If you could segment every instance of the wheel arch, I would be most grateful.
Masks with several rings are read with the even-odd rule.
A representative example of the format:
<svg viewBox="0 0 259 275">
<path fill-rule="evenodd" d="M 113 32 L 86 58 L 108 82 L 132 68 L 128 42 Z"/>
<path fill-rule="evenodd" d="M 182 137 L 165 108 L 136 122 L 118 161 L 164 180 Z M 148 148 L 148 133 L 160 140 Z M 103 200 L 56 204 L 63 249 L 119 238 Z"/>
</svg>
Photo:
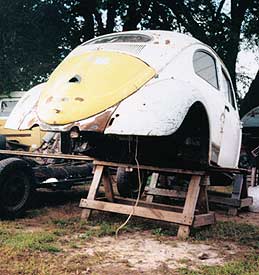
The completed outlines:
<svg viewBox="0 0 259 275">
<path fill-rule="evenodd" d="M 202 123 L 202 133 L 204 138 L 203 142 L 207 142 L 206 143 L 208 158 L 208 162 L 210 162 L 211 158 L 211 124 L 208 113 L 204 104 L 200 101 L 195 101 L 191 106 L 185 116 L 179 128 L 180 129 L 184 127 L 188 127 L 188 124 L 190 124 L 198 127 L 198 123 Z"/>
</svg>

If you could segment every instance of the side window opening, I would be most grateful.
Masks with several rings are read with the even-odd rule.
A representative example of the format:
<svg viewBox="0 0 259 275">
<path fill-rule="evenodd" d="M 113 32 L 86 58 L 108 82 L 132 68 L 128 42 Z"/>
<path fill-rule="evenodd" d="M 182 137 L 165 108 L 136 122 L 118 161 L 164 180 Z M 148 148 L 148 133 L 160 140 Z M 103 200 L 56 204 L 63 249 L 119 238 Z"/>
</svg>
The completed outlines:
<svg viewBox="0 0 259 275">
<path fill-rule="evenodd" d="M 193 60 L 193 65 L 195 73 L 214 87 L 218 89 L 219 89 L 218 78 L 217 72 L 216 63 L 215 59 L 208 53 L 204 51 L 200 50 L 194 53 Z"/>
<path fill-rule="evenodd" d="M 235 108 L 235 103 L 234 99 L 233 92 L 232 88 L 231 83 L 224 70 L 222 68 L 222 74 L 223 78 L 222 85 L 222 89 L 224 96 L 229 103 Z"/>
</svg>

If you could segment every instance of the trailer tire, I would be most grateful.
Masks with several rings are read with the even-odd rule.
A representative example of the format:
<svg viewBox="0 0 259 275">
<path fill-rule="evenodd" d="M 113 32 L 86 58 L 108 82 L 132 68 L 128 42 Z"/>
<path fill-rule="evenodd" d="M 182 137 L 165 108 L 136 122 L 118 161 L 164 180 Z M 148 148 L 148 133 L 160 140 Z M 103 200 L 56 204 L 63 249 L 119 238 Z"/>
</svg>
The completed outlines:
<svg viewBox="0 0 259 275">
<path fill-rule="evenodd" d="M 1 150 L 5 150 L 6 148 L 6 137 L 4 135 L 0 135 L 0 148 Z"/>
<path fill-rule="evenodd" d="M 25 161 L 21 159 L 17 158 L 8 158 L 0 161 L 0 216 L 3 218 L 9 218 L 13 219 L 19 216 L 26 210 L 29 205 L 31 201 L 32 195 L 34 191 L 34 178 L 32 169 L 30 165 Z"/>
<path fill-rule="evenodd" d="M 121 197 L 134 198 L 135 200 L 138 196 L 139 188 L 138 172 L 135 170 L 129 172 L 125 170 L 125 168 L 118 167 L 116 177 L 117 185 L 117 189 Z M 141 196 L 143 192 L 146 185 L 147 177 L 145 172 L 141 171 L 140 172 L 142 185 L 140 191 L 140 196 Z"/>
</svg>

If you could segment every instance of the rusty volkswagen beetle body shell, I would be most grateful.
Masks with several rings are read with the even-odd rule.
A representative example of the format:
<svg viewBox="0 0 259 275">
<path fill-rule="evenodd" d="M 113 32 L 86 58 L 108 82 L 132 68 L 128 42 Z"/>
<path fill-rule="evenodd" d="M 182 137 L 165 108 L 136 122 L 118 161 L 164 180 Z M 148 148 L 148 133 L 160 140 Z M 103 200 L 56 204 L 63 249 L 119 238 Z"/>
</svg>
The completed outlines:
<svg viewBox="0 0 259 275">
<path fill-rule="evenodd" d="M 69 54 L 54 71 L 47 82 L 33 88 L 17 105 L 7 122 L 6 127 L 24 130 L 39 125 L 42 130 L 61 132 L 64 139 L 70 139 L 69 148 L 62 151 L 74 150 L 79 153 L 92 154 L 104 159 L 121 160 L 125 154 L 125 161 L 134 159 L 137 150 L 139 158 L 148 163 L 155 159 L 164 159 L 172 164 L 171 154 L 175 158 L 186 157 L 193 160 L 201 160 L 221 166 L 236 167 L 238 163 L 241 140 L 241 127 L 233 88 L 229 74 L 222 61 L 210 47 L 189 36 L 167 31 L 132 31 L 105 35 L 91 40 L 80 45 Z"/>
</svg>

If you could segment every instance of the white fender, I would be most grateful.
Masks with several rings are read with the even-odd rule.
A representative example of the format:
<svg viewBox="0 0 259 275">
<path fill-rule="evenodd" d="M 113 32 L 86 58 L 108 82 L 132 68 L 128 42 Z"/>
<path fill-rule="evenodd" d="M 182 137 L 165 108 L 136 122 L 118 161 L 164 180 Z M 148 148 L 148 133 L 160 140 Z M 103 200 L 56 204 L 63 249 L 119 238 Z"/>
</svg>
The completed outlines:
<svg viewBox="0 0 259 275">
<path fill-rule="evenodd" d="M 122 101 L 112 116 L 110 122 L 105 130 L 105 134 L 127 135 L 162 136 L 173 134 L 181 125 L 190 107 L 197 101 L 204 101 L 201 97 L 200 93 L 194 88 L 191 88 L 189 83 L 173 79 L 160 79 L 159 78 L 146 85 L 137 92 L 126 99 Z"/>
<path fill-rule="evenodd" d="M 35 124 L 38 119 L 35 111 L 39 97 L 46 84 L 44 83 L 35 86 L 31 89 L 21 98 L 12 111 L 6 122 L 5 127 L 6 128 L 17 130 L 25 130 L 29 129 Z"/>
</svg>

